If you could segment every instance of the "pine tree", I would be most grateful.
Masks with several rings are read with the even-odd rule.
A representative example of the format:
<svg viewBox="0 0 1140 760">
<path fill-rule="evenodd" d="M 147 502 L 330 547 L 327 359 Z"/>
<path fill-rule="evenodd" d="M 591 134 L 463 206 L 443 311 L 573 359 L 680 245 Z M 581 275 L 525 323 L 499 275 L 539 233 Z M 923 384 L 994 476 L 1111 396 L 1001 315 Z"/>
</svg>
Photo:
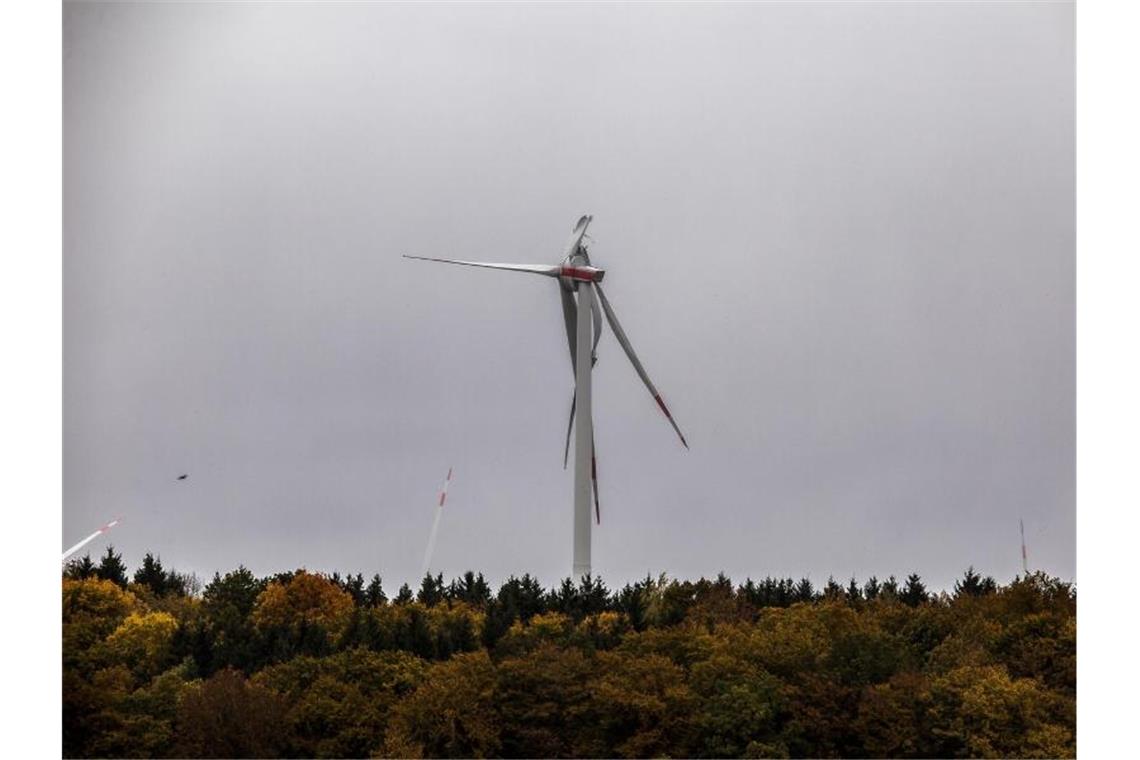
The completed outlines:
<svg viewBox="0 0 1140 760">
<path fill-rule="evenodd" d="M 368 606 L 373 608 L 382 606 L 387 602 L 387 598 L 383 590 L 380 574 L 374 574 L 365 592 L 365 601 Z"/>
<path fill-rule="evenodd" d="M 398 605 L 404 605 L 413 601 L 413 593 L 407 583 L 403 583 L 398 591 L 397 597 L 394 599 L 394 603 Z"/>
<path fill-rule="evenodd" d="M 91 558 L 89 553 L 85 553 L 83 558 L 73 559 L 68 562 L 64 574 L 68 579 L 79 580 L 95 577 L 97 573 L 97 568 Z"/>
<path fill-rule="evenodd" d="M 352 598 L 357 607 L 364 606 L 366 599 L 364 580 L 361 573 L 358 573 L 354 576 L 348 576 L 345 580 L 343 588 Z"/>
<path fill-rule="evenodd" d="M 805 577 L 796 585 L 794 593 L 795 601 L 800 602 L 809 602 L 815 600 L 815 593 L 813 585 L 809 579 Z"/>
<path fill-rule="evenodd" d="M 963 579 L 955 582 L 954 591 L 955 597 L 970 596 L 976 597 L 992 593 L 996 590 L 996 583 L 992 577 L 988 576 L 983 578 L 976 573 L 971 565 L 965 573 Z"/>
<path fill-rule="evenodd" d="M 881 587 L 879 581 L 873 574 L 864 585 L 863 590 L 863 597 L 869 601 L 875 599 L 880 595 Z"/>
<path fill-rule="evenodd" d="M 862 601 L 863 596 L 859 586 L 855 578 L 852 577 L 845 592 L 846 600 L 849 604 L 855 605 Z"/>
<path fill-rule="evenodd" d="M 899 586 L 896 577 L 892 574 L 887 580 L 882 583 L 880 593 L 884 596 L 890 598 L 897 598 L 899 595 Z"/>
<path fill-rule="evenodd" d="M 163 596 L 167 591 L 167 575 L 162 566 L 160 560 L 148 551 L 144 557 L 142 565 L 134 574 L 133 579 L 135 583 L 148 588 L 157 596 Z"/>
<path fill-rule="evenodd" d="M 549 609 L 569 616 L 577 620 L 578 602 L 578 591 L 571 578 L 567 577 L 562 582 L 558 589 L 551 591 L 548 597 L 547 605 Z"/>
<path fill-rule="evenodd" d="M 481 572 L 476 575 L 473 585 L 470 590 L 470 599 L 469 603 L 481 608 L 486 606 L 492 598 L 491 588 Z"/>
<path fill-rule="evenodd" d="M 172 569 L 167 571 L 165 583 L 167 595 L 185 596 L 196 596 L 202 589 L 202 584 L 200 579 L 193 572 L 185 573 L 178 572 Z"/>
<path fill-rule="evenodd" d="M 912 573 L 908 577 L 904 588 L 900 598 L 903 603 L 913 607 L 926 602 L 928 599 L 928 594 L 925 587 L 917 573 Z"/>
<path fill-rule="evenodd" d="M 426 573 L 421 583 L 421 587 L 416 596 L 416 600 L 428 607 L 433 607 L 446 599 L 445 588 L 442 573 L 433 578 L 430 573 Z"/>
<path fill-rule="evenodd" d="M 843 589 L 835 580 L 833 576 L 829 576 L 823 592 L 824 598 L 830 600 L 838 600 L 843 594 Z"/>
<path fill-rule="evenodd" d="M 593 578 L 589 573 L 581 578 L 578 591 L 578 614 L 583 617 L 605 611 L 610 606 L 609 591 L 601 578 Z M 731 582 L 729 588 L 731 594 Z"/>
<path fill-rule="evenodd" d="M 646 629 L 647 588 L 652 585 L 652 579 L 647 575 L 646 579 L 633 585 L 627 584 L 615 595 L 614 606 L 616 610 L 623 613 L 628 617 L 633 628 L 637 631 L 642 631 Z"/>
<path fill-rule="evenodd" d="M 125 589 L 128 582 L 126 567 L 122 561 L 121 554 L 115 553 L 112 545 L 108 545 L 106 552 L 103 556 L 95 574 L 101 579 L 110 581 Z"/>
</svg>

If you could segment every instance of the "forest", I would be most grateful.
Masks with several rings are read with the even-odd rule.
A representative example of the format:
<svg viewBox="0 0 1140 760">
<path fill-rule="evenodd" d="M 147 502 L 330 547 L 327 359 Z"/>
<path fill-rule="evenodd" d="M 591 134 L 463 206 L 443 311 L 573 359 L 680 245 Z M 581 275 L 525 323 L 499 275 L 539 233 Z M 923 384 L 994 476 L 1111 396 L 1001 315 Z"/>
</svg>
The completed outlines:
<svg viewBox="0 0 1140 760">
<path fill-rule="evenodd" d="M 1076 757 L 1076 587 L 1038 572 L 1001 584 L 969 568 L 950 590 L 931 592 L 918 575 L 814 586 L 809 579 L 769 578 L 735 584 L 724 575 L 695 581 L 651 577 L 614 589 L 591 577 L 546 589 L 532 576 L 510 577 L 494 591 L 481 574 L 469 572 L 447 583 L 441 575 L 426 575 L 417 591 L 405 584 L 389 599 L 380 577 L 299 570 L 259 578 L 243 566 L 201 584 L 194 576 L 167 569 L 150 553 L 132 575 L 111 546 L 97 563 L 88 555 L 65 566 L 62 580 L 63 752 L 72 757 Z"/>
</svg>

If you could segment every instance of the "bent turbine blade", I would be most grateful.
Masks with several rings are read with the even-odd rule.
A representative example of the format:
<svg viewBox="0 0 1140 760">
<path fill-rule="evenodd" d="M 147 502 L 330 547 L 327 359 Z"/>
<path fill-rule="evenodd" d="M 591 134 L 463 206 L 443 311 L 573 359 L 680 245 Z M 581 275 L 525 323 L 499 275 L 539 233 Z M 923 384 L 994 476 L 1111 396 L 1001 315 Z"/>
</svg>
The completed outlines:
<svg viewBox="0 0 1140 760">
<path fill-rule="evenodd" d="M 685 448 L 689 448 L 686 440 L 661 397 L 638 358 L 632 347 L 599 283 L 594 283 L 594 287 L 598 294 L 607 319 L 616 337 L 639 376 L 669 421 Z"/>
<path fill-rule="evenodd" d="M 564 250 L 564 259 L 568 259 L 575 253 L 588 226 L 592 220 L 592 215 L 583 215 L 578 221 Z"/>
<path fill-rule="evenodd" d="M 404 254 L 403 258 L 477 267 L 530 273 L 553 277 L 560 276 L 561 268 L 557 266 L 514 264 L 486 262 L 475 262 L 471 261 L 415 256 Z"/>
</svg>

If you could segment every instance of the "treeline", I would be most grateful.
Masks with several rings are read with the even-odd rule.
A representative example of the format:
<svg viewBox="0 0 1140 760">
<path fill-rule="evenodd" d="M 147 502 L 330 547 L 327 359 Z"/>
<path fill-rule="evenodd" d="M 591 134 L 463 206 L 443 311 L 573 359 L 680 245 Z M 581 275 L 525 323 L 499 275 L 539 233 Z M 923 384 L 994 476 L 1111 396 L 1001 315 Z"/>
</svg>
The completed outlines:
<svg viewBox="0 0 1140 760">
<path fill-rule="evenodd" d="M 1002 585 L 969 569 L 950 592 L 930 593 L 918 575 L 816 587 L 807 579 L 771 578 L 734 585 L 725 575 L 693 582 L 650 577 L 614 590 L 590 576 L 546 590 L 531 576 L 511 577 L 494 591 L 480 574 L 425 576 L 416 592 L 405 583 L 390 600 L 379 576 L 319 574 L 299 570 L 262 578 L 241 567 L 202 585 L 192 576 L 167 570 L 149 553 L 132 577 L 111 547 L 97 565 L 88 556 L 65 567 L 63 586 L 63 752 L 70 757 L 445 757 L 662 756 L 715 757 L 1075 757 L 1075 588 L 1039 573 Z"/>
</svg>

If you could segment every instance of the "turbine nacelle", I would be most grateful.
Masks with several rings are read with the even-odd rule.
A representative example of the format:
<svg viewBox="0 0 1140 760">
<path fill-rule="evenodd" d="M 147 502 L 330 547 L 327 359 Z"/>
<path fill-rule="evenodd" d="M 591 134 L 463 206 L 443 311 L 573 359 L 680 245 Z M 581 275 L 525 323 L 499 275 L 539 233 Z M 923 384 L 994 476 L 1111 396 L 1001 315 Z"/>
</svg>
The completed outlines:
<svg viewBox="0 0 1140 760">
<path fill-rule="evenodd" d="M 605 274 L 605 270 L 596 268 L 591 266 L 576 266 L 564 265 L 560 267 L 559 277 L 580 282 L 601 282 Z"/>
</svg>

